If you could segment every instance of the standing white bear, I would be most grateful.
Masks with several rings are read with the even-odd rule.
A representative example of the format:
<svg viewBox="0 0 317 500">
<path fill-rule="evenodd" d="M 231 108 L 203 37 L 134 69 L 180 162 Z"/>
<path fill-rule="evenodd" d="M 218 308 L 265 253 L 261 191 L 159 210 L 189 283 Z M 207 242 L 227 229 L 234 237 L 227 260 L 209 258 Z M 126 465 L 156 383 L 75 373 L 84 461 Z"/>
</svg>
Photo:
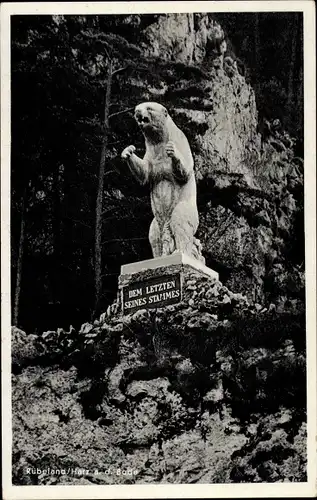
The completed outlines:
<svg viewBox="0 0 317 500">
<path fill-rule="evenodd" d="M 122 158 L 127 161 L 131 171 L 141 184 L 149 184 L 151 191 L 151 205 L 154 217 L 149 230 L 149 238 L 154 258 L 171 254 L 176 251 L 180 251 L 203 261 L 200 242 L 194 236 L 198 227 L 197 197 L 192 155 L 186 136 L 176 125 L 168 113 L 166 108 L 160 104 L 153 102 L 145 102 L 135 107 L 135 118 L 145 137 L 146 154 L 142 160 L 135 153 L 135 146 L 128 146 L 122 153 Z"/>
</svg>

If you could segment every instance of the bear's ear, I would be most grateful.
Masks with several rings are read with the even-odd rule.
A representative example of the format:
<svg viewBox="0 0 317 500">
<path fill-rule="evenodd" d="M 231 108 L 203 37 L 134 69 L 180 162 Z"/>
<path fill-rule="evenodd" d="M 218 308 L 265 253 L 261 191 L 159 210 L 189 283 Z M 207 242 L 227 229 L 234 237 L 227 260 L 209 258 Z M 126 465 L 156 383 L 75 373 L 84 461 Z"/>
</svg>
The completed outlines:
<svg viewBox="0 0 317 500">
<path fill-rule="evenodd" d="M 164 106 L 163 110 L 164 108 L 164 116 L 168 116 L 168 111 Z"/>
</svg>

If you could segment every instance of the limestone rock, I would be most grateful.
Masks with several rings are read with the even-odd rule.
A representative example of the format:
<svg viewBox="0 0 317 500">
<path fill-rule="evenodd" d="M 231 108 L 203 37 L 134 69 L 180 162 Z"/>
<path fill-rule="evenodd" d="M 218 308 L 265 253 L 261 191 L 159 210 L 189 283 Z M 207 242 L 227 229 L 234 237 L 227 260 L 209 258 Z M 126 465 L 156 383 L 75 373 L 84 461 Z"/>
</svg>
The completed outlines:
<svg viewBox="0 0 317 500">
<path fill-rule="evenodd" d="M 84 323 L 81 327 L 79 333 L 82 334 L 86 334 L 90 332 L 93 328 L 94 326 L 92 324 L 88 323 Z"/>
<path fill-rule="evenodd" d="M 45 344 L 42 342 L 40 337 L 36 335 L 30 334 L 29 335 L 20 329 L 16 327 L 12 327 L 11 332 L 11 341 L 12 363 L 14 369 L 19 369 L 33 362 L 45 353 Z"/>
<path fill-rule="evenodd" d="M 127 395 L 133 398 L 148 397 L 153 397 L 151 398 L 159 397 L 163 389 L 167 389 L 170 384 L 168 379 L 157 378 L 159 379 L 155 379 L 147 381 L 134 381 L 127 387 L 126 392 Z"/>
</svg>

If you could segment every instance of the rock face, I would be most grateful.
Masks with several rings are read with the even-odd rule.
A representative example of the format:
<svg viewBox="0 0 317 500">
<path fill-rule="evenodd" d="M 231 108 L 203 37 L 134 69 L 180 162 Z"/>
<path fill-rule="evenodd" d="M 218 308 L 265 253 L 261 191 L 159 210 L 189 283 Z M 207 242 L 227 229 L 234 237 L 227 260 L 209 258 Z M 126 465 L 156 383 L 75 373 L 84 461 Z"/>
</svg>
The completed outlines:
<svg viewBox="0 0 317 500">
<path fill-rule="evenodd" d="M 304 289 L 304 258 L 303 245 L 298 241 L 303 239 L 303 172 L 294 162 L 294 158 L 285 156 L 278 158 L 278 154 L 272 150 L 270 145 L 266 145 L 266 153 L 269 158 L 264 172 L 254 173 L 253 180 L 262 187 L 253 189 L 248 187 L 243 176 L 239 178 L 229 177 L 228 185 L 218 189 L 215 198 L 210 200 L 201 219 L 202 245 L 206 249 L 206 263 L 216 262 L 223 266 L 223 280 L 232 290 L 245 292 L 251 300 L 256 300 L 268 304 L 274 300 L 282 310 L 286 301 L 290 300 L 288 307 L 303 307 Z M 296 179 L 294 186 L 291 179 Z"/>
<path fill-rule="evenodd" d="M 305 423 L 305 364 L 304 319 L 302 315 L 281 315 L 250 302 L 242 295 L 233 293 L 219 282 L 195 275 L 187 278 L 182 302 L 162 309 L 140 310 L 133 314 L 123 316 L 110 312 L 89 328 L 87 324 L 56 357 L 56 344 L 52 346 L 46 333 L 38 340 L 47 354 L 35 367 L 31 360 L 25 360 L 24 369 L 13 378 L 14 438 L 14 484 L 68 484 L 202 483 L 281 481 L 304 481 L 306 476 Z M 66 471 L 58 475 L 46 472 L 48 467 Z M 27 468 L 34 468 L 34 463 L 41 473 L 26 474 Z M 66 333 L 59 331 L 61 343 Z"/>
<path fill-rule="evenodd" d="M 204 62 L 208 53 L 208 48 L 216 41 L 221 41 L 225 38 L 223 31 L 219 24 L 212 19 L 208 14 L 176 14 L 178 13 L 165 16 L 159 16 L 157 23 L 152 24 L 145 30 L 144 34 L 146 41 L 143 47 L 144 52 L 149 56 L 159 57 L 163 57 L 169 60 L 179 61 L 185 63 L 193 63 L 200 64 Z"/>
<path fill-rule="evenodd" d="M 176 118 L 189 122 L 188 126 L 200 130 L 204 130 L 204 134 L 195 136 L 196 157 L 195 162 L 198 180 L 202 179 L 211 172 L 232 173 L 250 175 L 247 163 L 250 157 L 258 159 L 261 142 L 260 136 L 257 132 L 257 115 L 254 92 L 235 66 L 224 64 L 224 54 L 219 46 L 225 37 L 222 27 L 207 14 L 174 14 L 166 16 L 160 16 L 157 23 L 150 25 L 144 32 L 145 39 L 144 50 L 149 57 L 162 57 L 167 61 L 175 61 L 186 64 L 193 64 L 202 71 L 195 85 L 197 90 L 193 93 L 193 81 L 183 76 L 162 89 L 151 87 L 149 95 L 158 95 L 172 100 L 172 108 Z M 148 86 L 143 82 L 144 90 Z"/>
</svg>

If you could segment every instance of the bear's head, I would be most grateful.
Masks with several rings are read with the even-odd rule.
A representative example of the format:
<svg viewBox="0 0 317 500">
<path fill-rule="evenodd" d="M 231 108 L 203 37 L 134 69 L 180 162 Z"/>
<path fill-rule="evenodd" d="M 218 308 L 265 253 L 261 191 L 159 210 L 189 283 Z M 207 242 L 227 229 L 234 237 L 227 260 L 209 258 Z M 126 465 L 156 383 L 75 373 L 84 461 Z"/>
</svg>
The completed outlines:
<svg viewBox="0 0 317 500">
<path fill-rule="evenodd" d="M 136 106 L 134 116 L 137 123 L 146 137 L 153 140 L 153 139 L 162 140 L 165 134 L 166 126 L 166 121 L 168 116 L 168 112 L 166 108 L 162 105 L 158 103 L 154 102 L 145 102 Z"/>
</svg>

